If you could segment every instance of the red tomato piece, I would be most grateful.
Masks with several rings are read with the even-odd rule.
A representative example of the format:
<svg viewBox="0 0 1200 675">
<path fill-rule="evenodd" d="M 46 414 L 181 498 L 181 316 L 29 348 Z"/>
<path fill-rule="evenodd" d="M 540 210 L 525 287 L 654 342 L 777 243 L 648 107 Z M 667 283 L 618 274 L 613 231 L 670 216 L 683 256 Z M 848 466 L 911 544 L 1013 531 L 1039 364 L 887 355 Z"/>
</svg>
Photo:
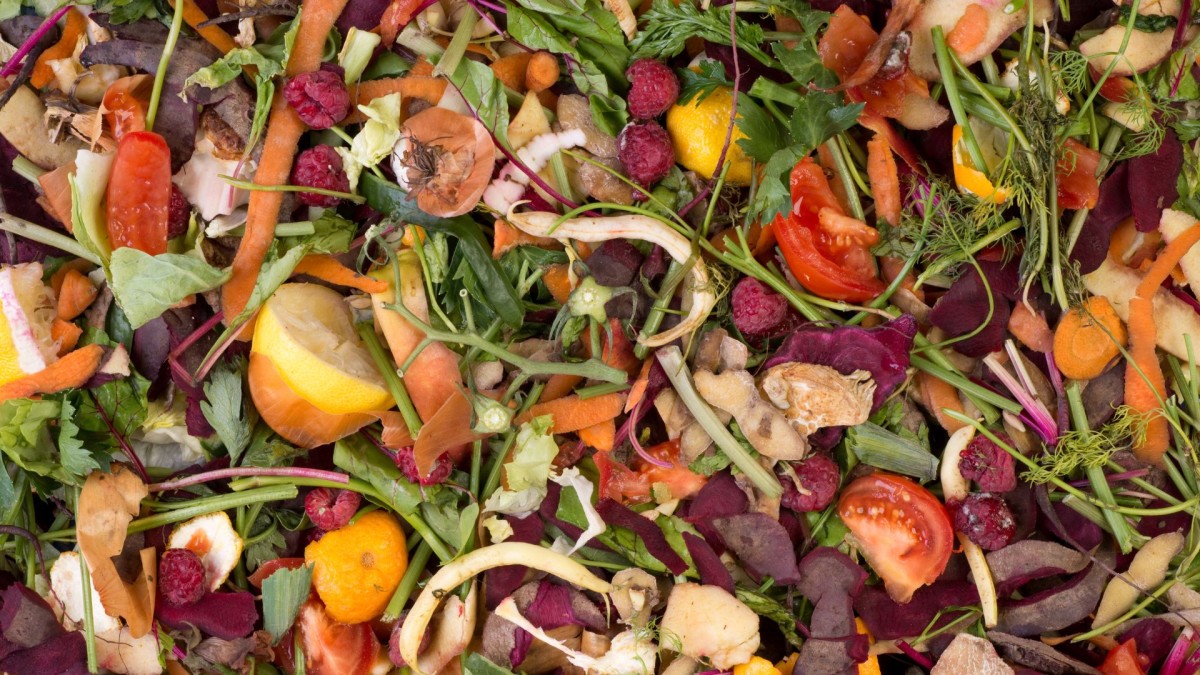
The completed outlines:
<svg viewBox="0 0 1200 675">
<path fill-rule="evenodd" d="M 312 675 L 368 675 L 381 649 L 369 623 L 347 624 L 338 623 L 329 618 L 319 600 L 312 598 L 301 607 L 296 626 L 300 633 L 306 664 L 306 672 Z"/>
<path fill-rule="evenodd" d="M 844 489 L 838 503 L 838 514 L 852 534 L 858 547 L 873 569 L 883 580 L 888 594 L 897 602 L 908 602 L 917 589 L 936 580 L 946 568 L 954 542 L 953 528 L 945 506 L 928 490 L 909 479 L 887 473 L 876 473 L 856 480 Z"/>
<path fill-rule="evenodd" d="M 170 150 L 162 137 L 152 132 L 135 131 L 124 134 L 119 142 L 107 189 L 107 229 L 112 248 L 134 247 L 153 256 L 167 251 L 169 209 L 171 190 L 171 165 Z"/>
<path fill-rule="evenodd" d="M 885 287 L 877 278 L 865 277 L 860 269 L 852 271 L 841 267 L 821 253 L 817 246 L 814 235 L 809 229 L 797 225 L 794 219 L 785 219 L 779 216 L 773 224 L 778 244 L 790 269 L 797 279 L 806 289 L 823 298 L 853 302 L 864 302 L 878 295 Z"/>
<path fill-rule="evenodd" d="M 109 86 L 104 95 L 102 105 L 104 121 L 108 126 L 114 138 L 119 141 L 126 133 L 145 130 L 145 117 L 154 79 L 146 75 L 135 75 L 117 79 Z"/>
<path fill-rule="evenodd" d="M 276 571 L 280 569 L 297 569 L 303 566 L 305 562 L 304 558 L 278 558 L 264 562 L 248 577 L 248 581 L 257 588 L 261 588 L 263 581 Z"/>
<path fill-rule="evenodd" d="M 1104 661 L 1098 669 L 1105 675 L 1145 675 L 1144 658 L 1137 652 L 1135 640 L 1131 638 L 1115 648 L 1109 651 Z"/>
<path fill-rule="evenodd" d="M 694 496 L 707 481 L 706 477 L 691 471 L 681 458 L 679 440 L 675 439 L 645 449 L 648 455 L 661 462 L 670 463 L 670 467 L 663 467 L 647 462 L 639 457 L 632 460 L 635 464 L 636 470 L 613 460 L 609 452 L 596 452 L 593 458 L 599 471 L 599 498 L 606 497 L 626 503 L 640 503 L 650 500 L 652 487 L 656 482 L 666 485 L 674 498 L 684 499 Z"/>
<path fill-rule="evenodd" d="M 624 502 L 637 502 L 646 501 L 649 497 L 649 483 L 645 476 L 639 474 L 623 464 L 612 459 L 610 452 L 596 452 L 593 458 L 599 471 L 598 490 L 599 499 L 608 498 Z"/>
<path fill-rule="evenodd" d="M 1060 208 L 1072 210 L 1095 207 L 1099 196 L 1099 182 L 1096 176 L 1096 172 L 1101 156 L 1099 152 L 1073 139 L 1068 139 L 1064 145 L 1056 167 L 1057 201 Z"/>
</svg>

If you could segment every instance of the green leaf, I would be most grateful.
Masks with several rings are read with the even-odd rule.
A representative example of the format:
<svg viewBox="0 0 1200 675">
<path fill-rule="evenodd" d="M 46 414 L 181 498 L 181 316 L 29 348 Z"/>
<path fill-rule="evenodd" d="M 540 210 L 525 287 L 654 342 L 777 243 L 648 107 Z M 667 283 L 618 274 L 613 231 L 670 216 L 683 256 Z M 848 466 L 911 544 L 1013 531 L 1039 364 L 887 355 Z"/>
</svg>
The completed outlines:
<svg viewBox="0 0 1200 675">
<path fill-rule="evenodd" d="M 740 588 L 735 589 L 737 598 L 757 614 L 772 621 L 777 624 L 785 638 L 795 647 L 800 647 L 803 642 L 796 629 L 796 624 L 799 617 L 785 607 L 779 602 L 764 594 Z"/>
<path fill-rule="evenodd" d="M 765 165 L 760 183 L 751 204 L 749 218 L 762 223 L 770 222 L 779 214 L 788 214 L 792 206 L 788 175 L 797 162 L 811 151 L 799 146 L 791 146 L 777 151 Z"/>
<path fill-rule="evenodd" d="M 549 431 L 553 420 L 543 416 L 521 425 L 517 434 L 512 459 L 504 467 L 509 489 L 517 491 L 532 487 L 545 488 L 553 462 L 558 453 L 558 447 Z"/>
<path fill-rule="evenodd" d="M 135 372 L 128 377 L 110 381 L 94 389 L 75 393 L 75 402 L 78 412 L 75 417 L 75 423 L 81 428 L 81 437 L 93 452 L 101 448 L 116 450 L 122 449 L 108 426 L 110 422 L 114 430 L 123 437 L 127 437 L 139 429 L 146 420 L 148 407 L 147 396 L 150 382 Z"/>
<path fill-rule="evenodd" d="M 61 403 L 59 421 L 58 448 L 62 469 L 75 478 L 75 484 L 81 484 L 92 471 L 101 468 L 100 465 L 86 448 L 79 436 L 80 429 L 74 421 L 75 407 L 68 397 L 64 397 Z"/>
<path fill-rule="evenodd" d="M 273 643 L 277 643 L 294 622 L 300 607 L 308 598 L 310 591 L 313 566 L 308 564 L 296 569 L 279 568 L 263 581 L 262 587 L 264 628 L 271 635 Z"/>
<path fill-rule="evenodd" d="M 699 63 L 696 69 L 688 68 L 678 70 L 680 82 L 680 92 L 678 103 L 682 105 L 690 102 L 693 98 L 697 99 L 697 103 L 701 102 L 718 87 L 732 87 L 732 83 L 727 77 L 723 63 L 716 60 L 704 60 Z"/>
<path fill-rule="evenodd" d="M 264 423 L 255 427 L 250 443 L 243 458 L 242 466 L 250 466 L 268 468 L 290 465 L 294 459 L 308 455 L 308 450 L 296 448 L 279 437 Z"/>
<path fill-rule="evenodd" d="M 0 0 L 0 21 L 11 19 L 19 14 L 21 10 L 21 4 L 20 0 Z"/>
<path fill-rule="evenodd" d="M 825 81 L 834 76 L 824 66 L 818 54 L 810 43 L 802 41 L 790 48 L 779 42 L 773 44 L 773 52 L 785 71 L 799 84 L 805 84 L 819 80 Z"/>
<path fill-rule="evenodd" d="M 733 463 L 725 454 L 718 449 L 714 448 L 713 453 L 699 456 L 688 465 L 689 470 L 703 476 L 710 476 L 729 467 Z"/>
<path fill-rule="evenodd" d="M 698 37 L 706 41 L 727 46 L 731 45 L 731 9 L 727 6 L 721 7 L 707 6 L 703 9 L 692 0 L 682 0 L 677 4 L 671 0 L 654 0 L 650 10 L 641 16 L 639 21 L 643 26 L 631 44 L 634 58 L 648 58 L 665 59 L 682 53 L 689 38 Z M 734 24 L 738 47 L 765 65 L 774 65 L 774 60 L 759 47 L 765 41 L 763 30 L 759 25 L 738 18 Z"/>
<path fill-rule="evenodd" d="M 253 410 L 246 405 L 243 391 L 244 361 L 240 359 L 231 364 L 223 364 L 213 371 L 204 386 L 205 400 L 200 405 L 202 412 L 224 446 L 230 458 L 230 464 L 236 466 L 242 453 L 250 443 L 253 424 L 249 421 Z"/>
<path fill-rule="evenodd" d="M 4 513 L 8 513 L 12 512 L 17 502 L 18 498 L 13 480 L 9 473 L 9 468 L 6 466 L 0 466 L 0 512 Z M 19 468 L 14 470 L 19 471 Z"/>
<path fill-rule="evenodd" d="M 611 93 L 605 95 L 595 94 L 589 95 L 589 107 L 595 122 L 600 129 L 611 136 L 617 136 L 628 122 L 629 118 L 625 100 L 619 96 Z"/>
<path fill-rule="evenodd" d="M 852 127 L 866 104 L 858 103 L 843 105 L 841 94 L 809 92 L 802 100 L 793 113 L 791 131 L 794 142 L 806 149 L 803 154 L 807 155 L 830 138 Z"/>
<path fill-rule="evenodd" d="M 187 78 L 184 84 L 184 90 L 194 85 L 215 89 L 241 76 L 244 66 L 252 66 L 258 70 L 257 77 L 269 79 L 283 72 L 283 67 L 278 61 L 264 55 L 253 47 L 242 47 L 234 49 L 211 65 L 195 72 Z M 182 91 L 181 96 L 185 95 Z"/>
<path fill-rule="evenodd" d="M 509 112 L 507 99 L 503 84 L 496 78 L 495 74 L 488 65 L 465 58 L 450 76 L 451 81 L 458 89 L 467 103 L 476 113 L 481 123 L 493 133 L 498 141 L 507 147 L 507 130 L 509 123 Z"/>
<path fill-rule="evenodd" d="M 462 666 L 464 675 L 514 675 L 513 671 L 508 670 L 492 662 L 478 652 L 471 652 L 463 659 Z"/>
<path fill-rule="evenodd" d="M 506 2 L 507 12 L 507 30 L 514 40 L 532 49 L 547 50 L 558 54 L 575 53 L 574 46 L 550 22 L 549 17 L 527 10 L 512 2 Z"/>
<path fill-rule="evenodd" d="M 270 511 L 259 512 L 250 530 L 250 534 L 254 541 L 245 547 L 246 568 L 252 572 L 265 562 L 278 558 L 287 545 L 286 541 L 275 518 Z"/>
<path fill-rule="evenodd" d="M 132 247 L 121 247 L 112 253 L 109 269 L 109 282 L 116 300 L 120 304 L 133 328 L 138 328 L 155 318 L 190 295 L 210 290 L 228 281 L 231 272 L 212 267 L 198 257 L 168 253 L 153 256 Z"/>
<path fill-rule="evenodd" d="M 361 479 L 373 486 L 381 495 L 389 507 L 404 515 L 413 514 L 422 500 L 422 493 L 418 487 L 404 477 L 391 459 L 386 456 L 359 435 L 353 435 L 336 442 L 333 459 L 334 465 L 354 477 Z M 434 486 L 425 487 L 426 499 L 435 492 Z"/>
<path fill-rule="evenodd" d="M 319 218 L 312 222 L 314 230 L 313 234 L 293 237 L 284 237 L 279 240 L 281 247 L 285 250 L 298 246 L 307 246 L 310 253 L 317 254 L 337 254 L 347 252 L 358 230 L 358 224 L 337 215 L 334 209 L 325 209 Z"/>
<path fill-rule="evenodd" d="M 738 101 L 738 113 L 736 124 L 746 137 L 736 141 L 747 154 L 758 162 L 767 163 L 777 150 L 788 145 L 789 140 L 783 127 L 770 113 L 748 96 L 739 96 Z"/>
<path fill-rule="evenodd" d="M 58 401 L 50 400 L 11 399 L 0 404 L 0 447 L 11 461 L 30 472 L 45 476 L 53 474 L 57 467 L 54 449 L 48 429 L 49 422 L 58 420 L 62 408 Z"/>
</svg>

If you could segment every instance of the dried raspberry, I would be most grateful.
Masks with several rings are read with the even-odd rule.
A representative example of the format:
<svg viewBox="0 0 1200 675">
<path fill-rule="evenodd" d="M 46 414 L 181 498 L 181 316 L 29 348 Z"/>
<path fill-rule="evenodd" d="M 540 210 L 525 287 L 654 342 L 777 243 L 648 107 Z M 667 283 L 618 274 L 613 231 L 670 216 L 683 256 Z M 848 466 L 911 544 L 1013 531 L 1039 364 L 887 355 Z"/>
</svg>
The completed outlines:
<svg viewBox="0 0 1200 675">
<path fill-rule="evenodd" d="M 297 158 L 291 174 L 291 183 L 298 186 L 319 188 L 328 190 L 344 192 L 349 191 L 349 180 L 344 170 L 341 156 L 329 145 L 318 145 L 301 153 Z M 316 193 L 300 192 L 297 197 L 302 204 L 329 208 L 336 206 L 340 202 L 340 198 Z"/>
<path fill-rule="evenodd" d="M 680 84 L 674 72 L 662 62 L 652 59 L 638 59 L 627 69 L 626 76 L 630 82 L 630 89 L 627 98 L 628 110 L 635 119 L 652 119 L 666 112 L 678 99 L 680 92 Z"/>
<path fill-rule="evenodd" d="M 191 212 L 190 204 L 178 186 L 172 184 L 171 189 L 168 214 L 169 214 L 167 235 L 169 239 L 175 238 L 186 234 L 189 223 Z"/>
<path fill-rule="evenodd" d="M 997 445 L 984 435 L 980 434 L 975 436 L 960 457 L 959 468 L 963 477 L 976 482 L 981 490 L 987 492 L 1007 492 L 1016 488 L 1017 480 L 1012 456 Z"/>
<path fill-rule="evenodd" d="M 441 455 L 435 462 L 429 475 L 425 477 L 419 477 L 413 447 L 409 446 L 400 449 L 395 460 L 395 464 L 409 481 L 425 486 L 443 483 L 448 478 L 453 468 L 453 464 L 448 454 Z"/>
<path fill-rule="evenodd" d="M 735 286 L 731 295 L 731 313 L 734 326 L 749 340 L 758 340 L 778 337 L 792 331 L 801 321 L 800 316 L 792 310 L 786 298 L 755 278 L 751 277 L 744 277 Z"/>
<path fill-rule="evenodd" d="M 656 122 L 634 122 L 626 126 L 618 136 L 618 156 L 630 178 L 647 188 L 667 175 L 675 162 L 674 150 L 668 133 Z"/>
<path fill-rule="evenodd" d="M 997 550 L 1009 544 L 1015 535 L 1016 527 L 1015 519 L 1007 503 L 1001 496 L 988 493 L 973 493 L 960 503 L 951 505 L 954 515 L 954 528 L 966 535 L 970 540 L 986 550 Z"/>
<path fill-rule="evenodd" d="M 191 550 L 183 548 L 168 548 L 163 554 L 158 565 L 158 591 L 164 601 L 171 606 L 180 607 L 191 605 L 200 600 L 206 593 L 206 575 L 204 566 L 200 558 Z"/>
<path fill-rule="evenodd" d="M 290 80 L 283 90 L 284 98 L 296 111 L 301 120 L 312 129 L 328 129 L 347 117 L 350 107 L 350 97 L 344 82 L 344 71 L 339 67 L 326 65 L 317 71 L 300 74 Z"/>
<path fill-rule="evenodd" d="M 834 500 L 840 481 L 840 472 L 836 463 L 829 457 L 823 454 L 814 454 L 807 458 L 791 464 L 804 492 L 799 491 L 793 481 L 786 479 L 782 480 L 784 487 L 781 505 L 799 512 L 806 512 L 823 510 Z"/>
<path fill-rule="evenodd" d="M 319 528 L 327 532 L 339 529 L 347 524 L 357 511 L 361 501 L 361 496 L 356 492 L 348 490 L 332 490 L 328 488 L 321 487 L 312 489 L 305 497 L 305 511 L 311 521 Z"/>
</svg>

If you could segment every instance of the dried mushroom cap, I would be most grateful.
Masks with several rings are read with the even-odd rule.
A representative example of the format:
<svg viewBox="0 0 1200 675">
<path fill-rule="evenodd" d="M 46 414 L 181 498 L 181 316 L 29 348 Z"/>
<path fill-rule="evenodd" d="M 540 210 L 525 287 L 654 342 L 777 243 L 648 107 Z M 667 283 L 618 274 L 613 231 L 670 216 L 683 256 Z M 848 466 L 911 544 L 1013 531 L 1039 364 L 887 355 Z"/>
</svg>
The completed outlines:
<svg viewBox="0 0 1200 675">
<path fill-rule="evenodd" d="M 858 370 L 847 376 L 828 366 L 794 362 L 777 365 L 768 370 L 760 379 L 759 386 L 765 398 L 782 410 L 789 423 L 802 435 L 806 436 L 822 428 L 833 426 L 851 426 L 866 422 L 870 414 L 876 385 L 867 371 Z"/>
</svg>

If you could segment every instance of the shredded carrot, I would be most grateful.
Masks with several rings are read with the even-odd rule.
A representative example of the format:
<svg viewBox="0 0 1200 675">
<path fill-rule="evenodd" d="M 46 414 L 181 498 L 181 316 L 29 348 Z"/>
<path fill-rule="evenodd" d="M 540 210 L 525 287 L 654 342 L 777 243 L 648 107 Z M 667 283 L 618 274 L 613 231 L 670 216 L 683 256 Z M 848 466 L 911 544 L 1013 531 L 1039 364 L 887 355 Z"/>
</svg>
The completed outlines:
<svg viewBox="0 0 1200 675">
<path fill-rule="evenodd" d="M 52 290 L 56 296 L 60 292 L 65 278 L 68 273 L 73 270 L 81 273 L 85 273 L 91 270 L 93 266 L 90 262 L 80 259 L 75 259 L 63 263 L 51 276 L 49 284 Z"/>
<path fill-rule="evenodd" d="M 51 338 L 59 344 L 58 355 L 62 356 L 73 350 L 76 346 L 80 337 L 82 336 L 82 329 L 74 323 L 57 317 L 51 324 L 50 333 Z"/>
<path fill-rule="evenodd" d="M 1127 339 L 1125 328 L 1112 305 L 1103 297 L 1095 296 L 1065 313 L 1060 320 L 1053 337 L 1053 353 L 1057 367 L 1067 378 L 1086 380 L 1099 376 L 1111 361 L 1118 356 Z"/>
<path fill-rule="evenodd" d="M 293 275 L 306 275 L 314 277 L 335 285 L 353 288 L 368 293 L 381 293 L 388 290 L 387 282 L 363 275 L 347 267 L 330 255 L 321 254 L 305 256 L 294 269 Z"/>
<path fill-rule="evenodd" d="M 528 245 L 543 248 L 561 248 L 561 244 L 553 238 L 543 237 L 532 235 L 512 226 L 503 219 L 497 218 L 494 225 L 493 248 L 492 254 L 494 259 L 498 259 L 507 252 L 519 246 Z"/>
<path fill-rule="evenodd" d="M 432 77 L 435 69 L 434 65 L 425 56 L 421 56 L 414 62 L 413 66 L 408 73 L 409 76 L 425 77 Z"/>
<path fill-rule="evenodd" d="M 238 46 L 231 36 L 218 26 L 214 25 L 200 26 L 211 18 L 196 4 L 195 0 L 183 0 L 183 18 L 186 23 L 223 54 L 227 54 Z M 175 0 L 168 0 L 173 8 Z"/>
<path fill-rule="evenodd" d="M 358 84 L 352 92 L 356 105 L 342 124 L 353 124 L 365 121 L 365 115 L 357 109 L 357 105 L 366 105 L 378 98 L 399 92 L 404 99 L 419 99 L 436 106 L 444 94 L 447 84 L 446 79 L 411 75 L 408 76 L 365 81 Z"/>
<path fill-rule="evenodd" d="M 1018 302 L 1011 312 L 1008 324 L 1008 330 L 1025 346 L 1039 353 L 1047 353 L 1051 351 L 1053 344 L 1053 335 L 1043 313 L 1035 312 L 1024 302 Z"/>
<path fill-rule="evenodd" d="M 544 51 L 540 51 L 533 54 L 528 63 L 528 67 L 524 74 L 523 84 L 527 90 L 537 93 L 548 89 L 557 82 L 561 74 L 557 58 L 551 53 Z"/>
<path fill-rule="evenodd" d="M 44 194 L 47 212 L 61 223 L 70 233 L 73 229 L 71 216 L 72 208 L 72 202 L 69 176 L 75 172 L 75 162 L 71 161 L 51 171 L 41 174 L 38 178 L 38 182 Z"/>
<path fill-rule="evenodd" d="M 963 14 L 946 36 L 946 43 L 948 47 L 958 54 L 965 54 L 973 52 L 988 35 L 990 20 L 989 12 L 978 3 L 972 3 L 966 7 Z"/>
<path fill-rule="evenodd" d="M 36 88 L 41 89 L 55 80 L 54 72 L 50 65 L 50 61 L 72 57 L 80 39 L 86 39 L 87 19 L 81 12 L 73 8 L 67 12 L 65 23 L 60 40 L 42 52 L 37 59 L 29 81 Z"/>
<path fill-rule="evenodd" d="M 573 290 L 573 286 L 570 279 L 568 263 L 556 263 L 548 266 L 541 279 L 555 300 L 561 304 L 566 304 Z"/>
<path fill-rule="evenodd" d="M 98 295 L 98 291 L 90 279 L 77 270 L 72 268 L 64 273 L 57 294 L 57 317 L 65 321 L 71 321 L 80 315 L 88 308 Z"/>
<path fill-rule="evenodd" d="M 653 364 L 653 359 L 648 359 L 642 363 L 640 372 L 629 390 L 624 412 L 629 413 L 639 404 L 644 397 L 648 387 L 649 374 Z"/>
<path fill-rule="evenodd" d="M 1148 418 L 1145 436 L 1141 443 L 1134 443 L 1134 454 L 1143 461 L 1162 464 L 1162 457 L 1170 445 L 1170 430 L 1166 419 L 1162 414 L 1161 406 L 1166 397 L 1165 378 L 1156 354 L 1157 329 L 1153 314 L 1153 296 L 1185 254 L 1200 240 L 1200 224 L 1192 226 L 1169 244 L 1156 259 L 1140 282 L 1128 308 L 1131 360 L 1126 366 L 1125 389 L 1125 403 Z"/>
<path fill-rule="evenodd" d="M 614 418 L 621 413 L 624 405 L 624 395 L 620 393 L 611 393 L 584 399 L 576 395 L 567 396 L 555 400 L 538 403 L 513 421 L 516 425 L 544 415 L 551 415 L 554 421 L 551 431 L 557 434 L 575 432 Z"/>
<path fill-rule="evenodd" d="M 556 400 L 564 397 L 570 394 L 578 384 L 584 381 L 582 377 L 574 375 L 558 374 L 557 373 L 550 376 L 547 380 L 544 386 L 539 401 L 546 402 Z"/>
<path fill-rule="evenodd" d="M 892 226 L 897 226 L 900 222 L 902 198 L 898 170 L 890 145 L 885 135 L 875 134 L 868 144 L 867 172 L 870 185 L 874 197 L 877 215 Z"/>
<path fill-rule="evenodd" d="M 918 372 L 917 381 L 923 402 L 941 426 L 949 432 L 953 432 L 964 426 L 962 422 L 948 416 L 944 411 L 949 410 L 961 413 L 965 412 L 957 390 L 947 382 L 924 372 Z"/>
<path fill-rule="evenodd" d="M 413 445 L 414 441 L 401 413 L 395 410 L 389 410 L 376 413 L 383 427 L 381 438 L 381 443 L 388 448 L 401 448 Z"/>
<path fill-rule="evenodd" d="M 578 430 L 579 439 L 586 445 L 598 451 L 611 452 L 615 445 L 616 424 L 614 418 L 591 426 Z"/>
<path fill-rule="evenodd" d="M 0 388 L 0 402 L 18 398 L 28 398 L 35 395 L 55 393 L 67 389 L 81 387 L 91 378 L 99 366 L 103 351 L 102 346 L 91 344 L 74 351 L 54 362 L 42 370 L 13 381 Z"/>
<path fill-rule="evenodd" d="M 491 67 L 498 80 L 508 87 L 520 93 L 524 93 L 526 89 L 526 75 L 533 53 L 523 51 L 498 59 L 492 63 Z"/>
</svg>

